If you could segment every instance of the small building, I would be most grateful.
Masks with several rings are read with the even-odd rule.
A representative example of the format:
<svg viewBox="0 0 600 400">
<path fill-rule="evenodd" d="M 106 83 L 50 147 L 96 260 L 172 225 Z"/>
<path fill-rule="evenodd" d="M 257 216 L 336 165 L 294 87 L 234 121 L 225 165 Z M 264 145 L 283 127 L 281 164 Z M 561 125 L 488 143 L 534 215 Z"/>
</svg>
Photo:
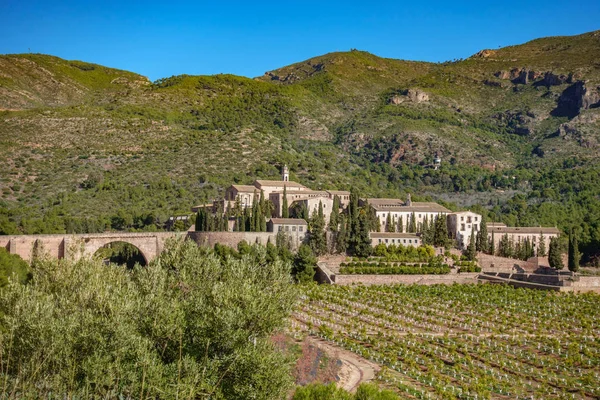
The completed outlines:
<svg viewBox="0 0 600 400">
<path fill-rule="evenodd" d="M 371 232 L 370 234 L 371 242 L 372 246 L 376 246 L 380 244 L 383 244 L 387 246 L 392 245 L 398 245 L 418 247 L 422 244 L 422 240 L 418 235 L 409 233 L 400 233 L 378 232 Z"/>
<path fill-rule="evenodd" d="M 440 215 L 445 215 L 452 212 L 450 210 L 436 203 L 430 202 L 412 202 L 409 197 L 406 202 L 400 199 L 373 198 L 365 199 L 362 203 L 367 203 L 373 207 L 379 220 L 382 231 L 387 231 L 386 227 L 388 215 L 392 224 L 396 227 L 401 224 L 405 233 L 408 229 L 413 213 L 415 217 L 416 228 L 419 229 L 426 219 L 429 223 Z"/>
<path fill-rule="evenodd" d="M 342 208 L 346 208 L 349 205 L 350 201 L 350 192 L 348 191 L 334 190 L 326 190 L 326 191 L 331 199 L 333 200 L 336 195 L 338 196 L 340 200 L 340 204 Z"/>
<path fill-rule="evenodd" d="M 494 247 L 498 250 L 500 242 L 505 234 L 512 243 L 524 242 L 528 238 L 533 247 L 536 255 L 538 251 L 542 237 L 544 241 L 546 252 L 550 251 L 549 250 L 550 239 L 560 235 L 560 231 L 555 227 L 507 227 L 506 225 L 497 223 L 495 224 L 487 224 L 488 235 L 488 239 L 494 241 Z"/>
<path fill-rule="evenodd" d="M 257 187 L 250 185 L 239 185 L 235 184 L 226 189 L 225 196 L 225 200 L 233 205 L 239 199 L 240 203 L 242 207 L 252 207 L 255 200 L 259 200 L 254 198 L 256 194 L 258 198 L 260 195 L 260 191 Z"/>
<path fill-rule="evenodd" d="M 265 196 L 265 198 L 269 198 L 271 193 L 278 191 L 283 191 L 285 187 L 287 193 L 288 192 L 306 190 L 310 190 L 303 185 L 299 183 L 293 181 L 289 181 L 265 180 L 255 180 L 253 184 L 255 188 L 258 192 L 263 191 Z"/>
<path fill-rule="evenodd" d="M 292 236 L 294 238 L 298 238 L 301 242 L 306 235 L 308 226 L 307 222 L 303 219 L 287 218 L 271 218 L 267 224 L 267 231 L 275 233 L 283 232 L 288 235 Z"/>
<path fill-rule="evenodd" d="M 469 245 L 471 234 L 476 235 L 480 228 L 482 216 L 476 213 L 469 211 L 464 211 L 460 212 L 456 212 L 448 214 L 447 219 L 448 232 L 451 237 L 456 240 L 459 248 L 464 250 Z"/>
</svg>

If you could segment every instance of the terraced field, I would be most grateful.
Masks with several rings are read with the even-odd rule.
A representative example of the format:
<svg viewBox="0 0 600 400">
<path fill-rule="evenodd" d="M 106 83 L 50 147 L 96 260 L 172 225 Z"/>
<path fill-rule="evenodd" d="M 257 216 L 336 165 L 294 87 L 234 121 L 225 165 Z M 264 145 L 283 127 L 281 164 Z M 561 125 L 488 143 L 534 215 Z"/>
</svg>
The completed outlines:
<svg viewBox="0 0 600 400">
<path fill-rule="evenodd" d="M 488 399 L 492 398 L 549 399 L 596 399 L 600 397 L 600 296 L 595 294 L 579 295 L 511 288 L 506 286 L 479 285 L 428 286 L 356 286 L 316 285 L 306 287 L 301 306 L 295 314 L 290 329 L 297 335 L 310 333 L 383 366 L 378 376 L 380 383 L 399 392 L 402 397 L 421 399 Z"/>
</svg>

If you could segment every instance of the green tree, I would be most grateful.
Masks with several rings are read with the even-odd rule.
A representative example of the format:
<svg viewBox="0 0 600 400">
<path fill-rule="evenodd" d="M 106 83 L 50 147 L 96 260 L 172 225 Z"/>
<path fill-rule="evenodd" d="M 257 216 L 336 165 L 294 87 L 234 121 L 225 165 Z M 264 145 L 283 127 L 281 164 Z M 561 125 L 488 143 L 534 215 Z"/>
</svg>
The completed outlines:
<svg viewBox="0 0 600 400">
<path fill-rule="evenodd" d="M 477 256 L 476 241 L 475 235 L 473 229 L 471 232 L 470 238 L 470 242 L 465 252 L 465 255 L 469 261 L 475 261 Z"/>
<path fill-rule="evenodd" d="M 485 215 L 486 214 L 482 214 L 481 220 L 478 233 L 477 234 L 477 250 L 483 253 L 487 253 L 489 249 L 488 248 L 488 242 L 487 219 Z"/>
<path fill-rule="evenodd" d="M 407 231 L 410 233 L 416 233 L 417 229 L 416 222 L 416 216 L 414 212 L 413 212 L 410 217 L 410 222 L 409 222 Z"/>
<path fill-rule="evenodd" d="M 565 268 L 562 259 L 562 247 L 560 241 L 558 237 L 552 237 L 550 240 L 550 244 L 549 248 L 548 259 L 550 266 L 555 269 L 559 270 Z"/>
<path fill-rule="evenodd" d="M 433 239 L 433 245 L 436 247 L 447 247 L 449 239 L 448 238 L 448 232 L 446 220 L 446 216 L 442 214 L 438 214 L 435 218 L 434 222 L 435 226 L 434 234 Z"/>
<path fill-rule="evenodd" d="M 386 219 L 385 231 L 388 232 L 395 232 L 395 227 L 392 220 L 391 213 L 388 212 Z"/>
<path fill-rule="evenodd" d="M 372 252 L 372 248 L 370 236 L 369 232 L 370 230 L 370 223 L 369 218 L 366 211 L 364 209 L 359 212 L 358 228 L 358 232 L 356 234 L 356 239 L 354 247 L 354 255 L 361 257 L 366 257 L 370 256 Z"/>
<path fill-rule="evenodd" d="M 396 231 L 400 233 L 403 233 L 404 231 L 403 223 L 403 219 L 402 215 L 400 215 L 397 222 L 397 229 Z"/>
<path fill-rule="evenodd" d="M 579 264 L 581 256 L 579 251 L 578 238 L 577 234 L 573 228 L 571 228 L 569 236 L 568 259 L 568 270 L 574 272 L 578 272 L 579 268 Z"/>
<path fill-rule="evenodd" d="M 333 203 L 332 207 L 332 211 L 330 215 L 329 228 L 332 232 L 337 232 L 339 228 L 339 222 L 340 216 L 339 212 L 340 206 L 340 199 L 338 195 L 334 195 Z"/>
<path fill-rule="evenodd" d="M 284 186 L 282 204 L 282 218 L 289 218 L 289 210 L 287 196 L 287 190 L 285 184 Z"/>
<path fill-rule="evenodd" d="M 310 247 L 314 253 L 318 256 L 326 254 L 327 250 L 327 241 L 325 227 L 325 222 L 323 212 L 322 204 L 320 201 L 318 211 L 316 210 L 313 211 L 313 215 L 310 221 L 309 226 L 309 235 L 308 242 Z"/>
<path fill-rule="evenodd" d="M 542 232 L 540 232 L 539 243 L 538 251 L 537 255 L 540 257 L 544 257 L 547 255 L 546 244 L 545 238 Z"/>
<path fill-rule="evenodd" d="M 0 248 L 0 288 L 4 286 L 8 283 L 8 280 L 13 278 L 20 283 L 26 283 L 31 277 L 30 269 L 26 261 L 25 261 L 19 256 L 15 254 L 11 254 L 4 248 Z"/>
<path fill-rule="evenodd" d="M 293 266 L 292 273 L 298 283 L 306 283 L 314 281 L 315 270 L 317 263 L 317 259 L 311 247 L 305 244 L 301 244 L 295 257 Z"/>
<path fill-rule="evenodd" d="M 343 254 L 347 251 L 347 235 L 346 220 L 343 214 L 340 217 L 340 227 L 338 231 L 335 236 L 335 248 L 338 253 Z"/>
</svg>

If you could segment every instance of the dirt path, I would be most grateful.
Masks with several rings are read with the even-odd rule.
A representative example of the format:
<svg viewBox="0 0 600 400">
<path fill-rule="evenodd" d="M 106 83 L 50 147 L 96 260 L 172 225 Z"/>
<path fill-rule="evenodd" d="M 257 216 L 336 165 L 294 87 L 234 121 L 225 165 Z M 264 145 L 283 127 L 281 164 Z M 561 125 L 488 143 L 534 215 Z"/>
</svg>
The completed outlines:
<svg viewBox="0 0 600 400">
<path fill-rule="evenodd" d="M 355 392 L 361 383 L 373 380 L 380 369 L 380 366 L 365 359 L 353 353 L 314 337 L 308 337 L 306 339 L 327 353 L 330 358 L 340 360 L 342 364 L 338 374 L 339 378 L 337 385 L 342 388 L 351 392 Z"/>
</svg>

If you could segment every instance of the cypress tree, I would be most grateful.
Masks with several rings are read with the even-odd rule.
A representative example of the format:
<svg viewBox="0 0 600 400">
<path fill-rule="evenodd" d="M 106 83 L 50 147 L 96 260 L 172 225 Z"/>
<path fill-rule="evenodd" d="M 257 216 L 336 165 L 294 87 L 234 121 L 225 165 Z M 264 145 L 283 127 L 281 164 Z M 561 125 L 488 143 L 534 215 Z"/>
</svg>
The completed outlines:
<svg viewBox="0 0 600 400">
<path fill-rule="evenodd" d="M 538 257 L 544 257 L 547 255 L 547 251 L 546 247 L 545 238 L 542 232 L 540 232 L 539 242 L 538 253 L 537 252 Z"/>
<path fill-rule="evenodd" d="M 466 250 L 465 255 L 469 261 L 475 261 L 476 259 L 477 252 L 476 247 L 476 240 L 475 235 L 473 229 L 471 232 L 470 238 L 470 242 Z"/>
<path fill-rule="evenodd" d="M 560 243 L 558 237 L 552 237 L 550 240 L 550 246 L 548 256 L 548 260 L 551 267 L 558 270 L 565 268 L 562 259 L 562 254 Z"/>
<path fill-rule="evenodd" d="M 397 232 L 402 233 L 404 232 L 403 221 L 403 219 L 402 215 L 400 215 L 397 222 Z"/>
<path fill-rule="evenodd" d="M 412 233 L 416 233 L 416 216 L 414 212 L 411 214 L 410 221 L 408 228 L 408 232 Z"/>
<path fill-rule="evenodd" d="M 354 255 L 361 257 L 367 257 L 371 255 L 372 251 L 371 241 L 370 237 L 369 232 L 370 225 L 368 216 L 366 210 L 363 209 L 359 214 L 358 219 L 358 231 L 356 235 L 356 241 Z"/>
<path fill-rule="evenodd" d="M 445 247 L 448 243 L 448 233 L 445 214 L 438 214 L 435 218 L 435 227 L 433 239 L 433 245 L 437 247 Z"/>
<path fill-rule="evenodd" d="M 355 252 L 357 241 L 358 224 L 358 200 L 359 196 L 355 188 L 351 188 L 350 193 L 350 201 L 347 209 L 348 213 L 347 228 L 346 227 L 347 235 L 347 248 L 351 254 L 355 254 Z"/>
<path fill-rule="evenodd" d="M 568 266 L 569 271 L 576 272 L 579 270 L 580 252 L 578 246 L 578 241 L 577 234 L 572 227 L 569 237 Z"/>
<path fill-rule="evenodd" d="M 338 195 L 335 195 L 333 200 L 332 211 L 330 217 L 329 225 L 329 229 L 333 232 L 337 232 L 339 228 L 339 222 L 340 216 L 339 212 L 340 204 L 340 199 Z"/>
<path fill-rule="evenodd" d="M 491 238 L 489 246 L 490 254 L 495 256 L 496 255 L 495 240 L 495 234 L 493 229 L 492 231 Z"/>
<path fill-rule="evenodd" d="M 287 190 L 285 184 L 284 186 L 282 204 L 282 218 L 289 218 L 289 213 L 287 197 Z"/>
<path fill-rule="evenodd" d="M 487 222 L 487 218 L 484 213 L 482 216 L 478 233 L 480 237 L 479 246 L 478 251 L 485 253 L 487 253 L 489 249 L 488 244 L 488 237 Z"/>
<path fill-rule="evenodd" d="M 320 202 L 319 207 L 319 211 L 314 210 L 309 226 L 309 245 L 315 255 L 319 256 L 325 254 L 327 251 L 327 242 L 325 228 L 325 222 L 322 209 L 322 205 Z"/>
<path fill-rule="evenodd" d="M 392 232 L 394 231 L 394 227 L 392 223 L 391 215 L 392 214 L 388 212 L 386 219 L 386 227 L 385 231 L 388 232 Z"/>
<path fill-rule="evenodd" d="M 336 251 L 341 254 L 345 254 L 347 247 L 347 239 L 346 220 L 344 215 L 342 214 L 340 217 L 339 231 L 336 234 Z"/>
</svg>

